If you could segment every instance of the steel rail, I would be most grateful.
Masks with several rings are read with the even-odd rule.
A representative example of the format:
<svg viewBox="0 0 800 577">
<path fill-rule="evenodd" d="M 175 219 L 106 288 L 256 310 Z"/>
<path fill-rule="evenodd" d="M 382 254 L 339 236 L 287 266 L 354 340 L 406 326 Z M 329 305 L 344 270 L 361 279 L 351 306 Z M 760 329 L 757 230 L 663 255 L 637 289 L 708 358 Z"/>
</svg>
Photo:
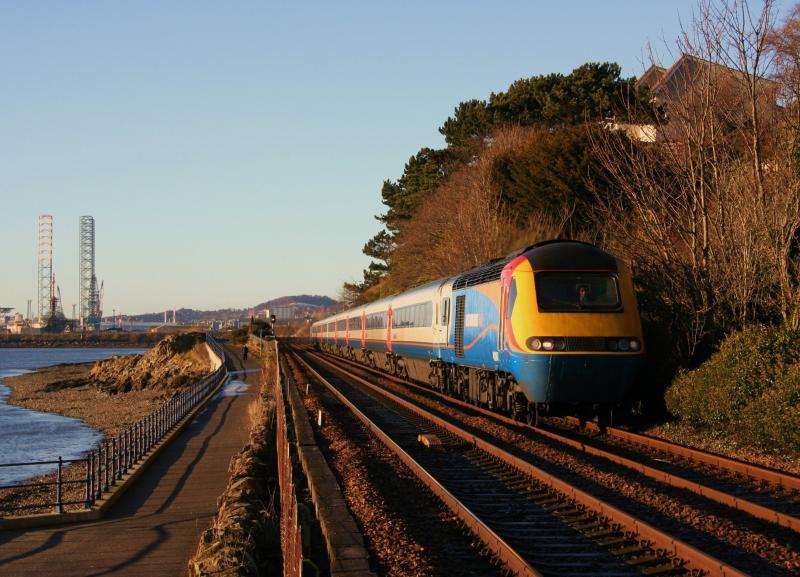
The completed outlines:
<svg viewBox="0 0 800 577">
<path fill-rule="evenodd" d="M 538 427 L 533 427 L 537 433 L 561 443 L 571 446 L 588 454 L 608 460 L 675 488 L 685 489 L 716 502 L 751 515 L 755 517 L 787 528 L 800 534 L 800 519 L 780 512 L 770 508 L 710 487 L 701 483 L 689 480 L 676 474 L 672 474 L 627 458 Z"/>
<path fill-rule="evenodd" d="M 354 413 L 363 424 L 391 450 L 397 455 L 400 459 L 437 497 L 441 499 L 450 510 L 463 521 L 470 530 L 479 537 L 484 544 L 513 572 L 517 575 L 535 577 L 543 576 L 526 561 L 501 537 L 485 524 L 442 485 L 415 460 L 372 421 L 343 394 L 323 377 L 298 355 L 293 353 L 296 360 L 347 407 L 350 411 Z"/>
<path fill-rule="evenodd" d="M 503 461 L 549 487 L 617 523 L 644 539 L 648 540 L 686 562 L 692 567 L 706 572 L 713 577 L 744 577 L 748 575 L 686 543 L 663 532 L 651 525 L 589 494 L 488 442 L 388 391 L 346 371 L 337 365 L 314 353 L 309 354 L 338 374 L 343 374 L 386 397 L 416 414 L 425 418 L 446 430 Z"/>
<path fill-rule="evenodd" d="M 776 470 L 749 463 L 714 453 L 694 448 L 640 433 L 636 433 L 617 428 L 607 427 L 606 434 L 631 442 L 643 445 L 698 462 L 720 468 L 731 472 L 745 475 L 757 480 L 764 481 L 789 489 L 800 491 L 800 477 Z M 577 425 L 581 422 L 573 417 L 565 417 L 566 422 Z M 600 428 L 594 423 L 586 423 L 586 427 L 598 432 Z"/>
<path fill-rule="evenodd" d="M 453 403 L 488 416 L 496 420 L 518 427 L 528 428 L 545 437 L 583 452 L 615 463 L 672 487 L 687 490 L 718 503 L 800 534 L 800 518 L 786 514 L 744 498 L 735 496 L 673 473 L 669 473 L 589 444 L 571 438 L 544 428 L 517 421 L 507 416 L 441 393 L 434 389 L 406 381 L 345 358 L 333 357 L 343 362 L 379 374 L 396 382 L 436 395 Z M 703 457 L 702 463 L 717 466 L 731 472 L 747 474 L 754 478 L 787 487 L 800 489 L 800 479 L 789 475 L 672 443 L 651 437 L 622 430 L 608 428 L 609 435 L 698 461 Z M 577 425 L 580 421 L 573 417 L 565 417 L 566 422 Z M 599 432 L 600 428 L 594 423 L 587 423 L 587 427 Z M 762 472 L 765 476 L 752 476 L 754 470 Z M 725 466 L 726 461 L 735 464 L 737 468 Z M 688 455 L 700 455 L 696 459 Z"/>
</svg>

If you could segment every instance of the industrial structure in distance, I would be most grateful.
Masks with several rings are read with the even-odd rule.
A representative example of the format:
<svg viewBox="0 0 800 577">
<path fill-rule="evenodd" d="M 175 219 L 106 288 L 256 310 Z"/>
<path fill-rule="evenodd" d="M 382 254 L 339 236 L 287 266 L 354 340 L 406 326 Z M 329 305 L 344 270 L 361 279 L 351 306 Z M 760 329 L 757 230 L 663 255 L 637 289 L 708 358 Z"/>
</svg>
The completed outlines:
<svg viewBox="0 0 800 577">
<path fill-rule="evenodd" d="M 74 304 L 72 318 L 67 318 L 64 312 L 60 288 L 56 281 L 54 266 L 54 220 L 51 214 L 41 214 L 38 218 L 37 287 L 37 304 L 34 316 L 30 300 L 28 304 L 27 318 L 19 313 L 6 320 L 6 328 L 10 333 L 69 332 L 77 330 L 90 331 L 99 330 L 102 317 L 102 300 L 103 286 L 98 284 L 95 269 L 95 222 L 93 216 L 81 216 L 79 223 L 80 228 L 79 243 L 79 305 L 77 317 Z M 7 314 L 10 310 L 3 309 L 3 313 Z"/>
</svg>

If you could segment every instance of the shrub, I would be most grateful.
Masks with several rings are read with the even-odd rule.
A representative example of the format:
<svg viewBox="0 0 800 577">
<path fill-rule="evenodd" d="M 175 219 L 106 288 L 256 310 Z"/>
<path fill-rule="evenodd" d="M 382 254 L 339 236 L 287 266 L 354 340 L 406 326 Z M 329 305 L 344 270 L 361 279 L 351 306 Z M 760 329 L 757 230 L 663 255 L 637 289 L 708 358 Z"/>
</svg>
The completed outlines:
<svg viewBox="0 0 800 577">
<path fill-rule="evenodd" d="M 800 424 L 797 416 L 800 410 L 800 331 L 784 328 L 753 326 L 730 336 L 722 344 L 719 350 L 697 369 L 679 373 L 666 393 L 667 408 L 674 415 L 693 426 L 719 433 L 729 433 L 750 444 L 774 448 L 800 448 Z"/>
<path fill-rule="evenodd" d="M 768 449 L 788 449 L 800 454 L 800 364 L 795 364 L 785 373 L 779 376 L 775 386 L 765 392 L 762 396 L 751 403 L 742 417 L 741 429 L 744 440 L 751 444 Z"/>
</svg>

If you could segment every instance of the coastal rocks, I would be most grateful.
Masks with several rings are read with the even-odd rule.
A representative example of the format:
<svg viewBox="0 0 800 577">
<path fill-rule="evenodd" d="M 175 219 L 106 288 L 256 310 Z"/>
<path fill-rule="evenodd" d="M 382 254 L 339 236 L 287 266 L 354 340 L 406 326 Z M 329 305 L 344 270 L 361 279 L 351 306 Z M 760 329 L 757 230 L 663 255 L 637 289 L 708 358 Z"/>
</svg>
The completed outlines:
<svg viewBox="0 0 800 577">
<path fill-rule="evenodd" d="M 167 337 L 146 353 L 142 355 L 130 355 L 97 362 L 91 370 L 89 378 L 99 390 L 112 394 L 149 389 L 174 392 L 208 374 L 216 368 L 218 361 L 205 343 L 205 335 L 201 333 L 187 333 Z"/>
</svg>

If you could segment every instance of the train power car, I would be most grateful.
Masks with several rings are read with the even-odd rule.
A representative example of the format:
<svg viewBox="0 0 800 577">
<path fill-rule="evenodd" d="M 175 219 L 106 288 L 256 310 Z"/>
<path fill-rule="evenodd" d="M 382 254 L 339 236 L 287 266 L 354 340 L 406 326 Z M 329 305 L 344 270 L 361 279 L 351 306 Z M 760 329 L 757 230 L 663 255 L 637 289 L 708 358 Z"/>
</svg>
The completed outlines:
<svg viewBox="0 0 800 577">
<path fill-rule="evenodd" d="M 575 241 L 546 241 L 451 278 L 442 279 L 335 315 L 312 324 L 313 344 L 323 350 L 376 367 L 403 378 L 424 382 L 448 394 L 535 422 L 541 409 L 569 406 L 581 413 L 588 407 L 609 408 L 619 401 L 634 381 L 645 350 L 630 270 L 617 258 L 593 245 Z"/>
</svg>

